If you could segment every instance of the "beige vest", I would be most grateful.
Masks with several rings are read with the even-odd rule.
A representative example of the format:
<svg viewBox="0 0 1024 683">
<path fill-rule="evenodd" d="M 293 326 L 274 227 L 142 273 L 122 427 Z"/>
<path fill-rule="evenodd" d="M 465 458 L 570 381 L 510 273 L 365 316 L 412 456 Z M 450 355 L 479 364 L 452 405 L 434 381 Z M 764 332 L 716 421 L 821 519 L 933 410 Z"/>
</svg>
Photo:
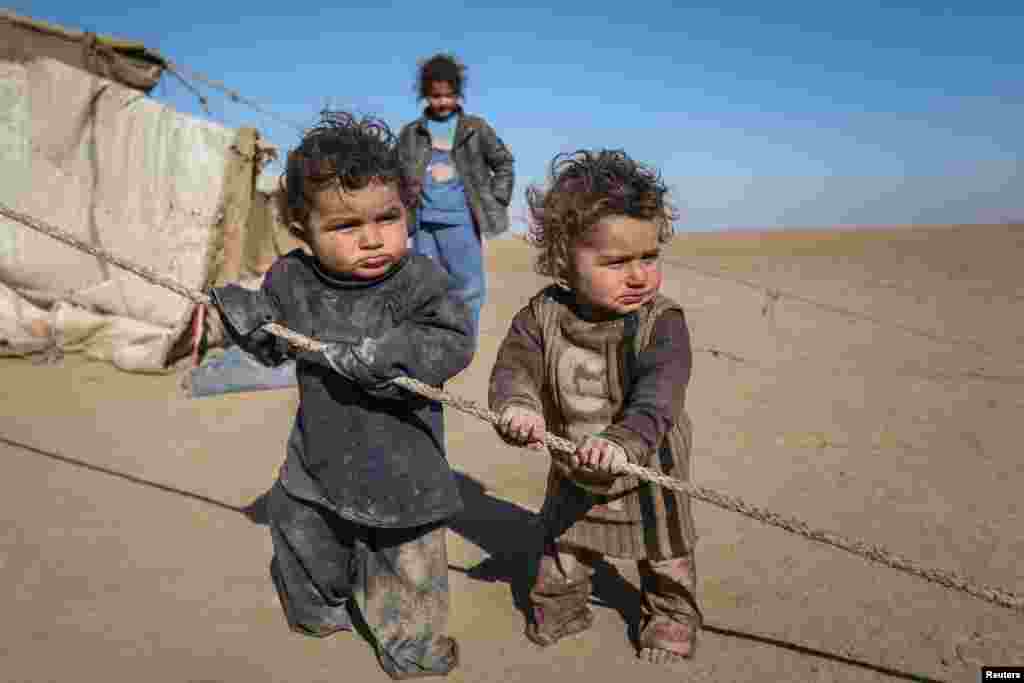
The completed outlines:
<svg viewBox="0 0 1024 683">
<path fill-rule="evenodd" d="M 562 544 L 584 548 L 615 557 L 658 560 L 688 555 L 697 540 L 688 496 L 626 476 L 616 478 L 610 485 L 572 472 L 563 463 L 553 459 L 543 515 L 549 532 Z M 542 331 L 546 382 L 543 394 L 545 418 L 551 432 L 576 441 L 599 432 L 616 420 L 623 407 L 626 390 L 624 342 L 625 319 L 594 323 L 582 320 L 544 291 L 530 302 Z M 692 428 L 687 413 L 682 409 L 650 466 L 679 479 L 689 480 Z M 660 296 L 639 310 L 634 349 L 637 355 L 648 345 L 657 318 L 665 312 L 682 308 L 669 298 Z"/>
</svg>

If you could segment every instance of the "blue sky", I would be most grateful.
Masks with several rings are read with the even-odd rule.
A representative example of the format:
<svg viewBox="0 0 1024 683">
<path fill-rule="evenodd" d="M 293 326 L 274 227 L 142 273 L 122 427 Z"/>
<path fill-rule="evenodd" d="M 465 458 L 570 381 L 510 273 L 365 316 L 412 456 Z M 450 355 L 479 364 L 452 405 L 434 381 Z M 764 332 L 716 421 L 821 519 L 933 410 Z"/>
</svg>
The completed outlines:
<svg viewBox="0 0 1024 683">
<path fill-rule="evenodd" d="M 274 4 L 181 0 L 161 7 L 126 9 L 120 1 L 60 1 L 9 4 L 14 11 L 74 28 L 139 40 L 173 60 L 226 84 L 291 121 L 309 126 L 324 105 L 378 115 L 397 128 L 420 112 L 413 90 L 416 60 L 439 50 L 455 51 L 470 66 L 466 110 L 487 117 L 515 154 L 517 177 L 514 206 L 520 212 L 527 183 L 543 182 L 552 155 L 585 147 L 618 147 L 662 170 L 684 215 L 678 226 L 688 230 L 1024 221 L 1024 52 L 1018 48 L 1024 31 L 1024 3 L 956 0 L 945 3 L 722 2 L 713 7 L 649 0 L 629 3 L 562 2 L 539 5 L 385 2 L 322 10 L 309 3 Z M 297 131 L 210 91 L 212 118 L 231 126 L 254 125 L 284 150 L 297 144 Z M 170 76 L 152 94 L 180 110 L 205 117 L 194 96 Z"/>
</svg>

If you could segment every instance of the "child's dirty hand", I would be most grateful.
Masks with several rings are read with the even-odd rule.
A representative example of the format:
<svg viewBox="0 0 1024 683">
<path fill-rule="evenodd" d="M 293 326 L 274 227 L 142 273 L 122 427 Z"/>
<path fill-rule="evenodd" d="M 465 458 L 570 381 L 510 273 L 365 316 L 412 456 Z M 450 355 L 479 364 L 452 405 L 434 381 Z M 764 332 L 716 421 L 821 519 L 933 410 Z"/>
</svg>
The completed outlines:
<svg viewBox="0 0 1024 683">
<path fill-rule="evenodd" d="M 603 438 L 595 436 L 589 436 L 578 446 L 576 452 L 570 457 L 570 464 L 575 469 L 609 475 L 617 475 L 623 473 L 625 464 L 629 461 L 625 452 L 618 444 Z"/>
<path fill-rule="evenodd" d="M 319 351 L 301 350 L 296 354 L 296 358 L 324 366 L 336 372 L 350 381 L 365 388 L 381 388 L 387 381 L 378 377 L 371 372 L 369 366 L 362 361 L 359 357 L 354 344 L 348 343 L 329 342 L 324 344 Z"/>
<path fill-rule="evenodd" d="M 343 365 L 342 357 L 349 349 L 348 345 L 344 345 L 336 343 L 323 343 L 322 347 L 318 350 L 296 349 L 295 355 L 296 359 L 316 364 L 333 370 L 337 372 L 341 373 L 340 367 Z"/>
<path fill-rule="evenodd" d="M 517 406 L 510 406 L 503 411 L 496 427 L 501 436 L 514 445 L 525 445 L 534 449 L 543 448 L 546 434 L 546 425 L 543 416 L 531 410 Z"/>
<path fill-rule="evenodd" d="M 217 311 L 221 319 L 225 324 L 225 329 L 234 343 L 242 345 L 249 341 L 263 343 L 270 335 L 260 329 L 263 325 L 274 321 L 277 316 L 273 307 L 262 292 L 246 289 L 234 283 L 223 286 L 209 289 L 210 303 Z"/>
</svg>

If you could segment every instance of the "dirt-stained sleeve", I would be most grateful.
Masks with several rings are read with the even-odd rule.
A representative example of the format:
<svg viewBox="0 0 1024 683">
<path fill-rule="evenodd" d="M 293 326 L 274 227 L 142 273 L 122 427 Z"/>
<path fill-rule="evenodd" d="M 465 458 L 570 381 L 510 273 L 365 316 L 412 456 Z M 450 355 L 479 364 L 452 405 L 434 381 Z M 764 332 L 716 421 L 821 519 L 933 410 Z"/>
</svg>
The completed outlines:
<svg viewBox="0 0 1024 683">
<path fill-rule="evenodd" d="M 457 294 L 455 282 L 447 273 L 433 262 L 424 258 L 415 263 L 408 274 L 408 306 L 403 320 L 377 338 L 365 340 L 360 347 L 360 361 L 366 365 L 371 374 L 383 381 L 400 376 L 411 377 L 438 387 L 467 367 L 475 354 L 470 310 Z"/>
<path fill-rule="evenodd" d="M 514 317 L 508 333 L 500 346 L 491 375 L 489 389 L 489 403 L 491 410 L 500 414 L 508 406 L 518 406 L 542 413 L 541 393 L 543 385 L 543 348 L 540 328 L 530 306 L 526 306 Z"/>
<path fill-rule="evenodd" d="M 690 337 L 684 314 L 678 310 L 671 310 L 661 315 L 655 323 L 650 343 L 637 357 L 633 385 L 620 419 L 605 429 L 601 435 L 623 446 L 631 462 L 649 467 L 663 439 L 684 406 L 687 386 L 691 375 L 692 357 Z"/>
<path fill-rule="evenodd" d="M 288 357 L 289 347 L 288 342 L 260 329 L 264 322 L 285 323 L 285 312 L 279 299 L 269 285 L 271 272 L 278 269 L 280 278 L 280 259 L 268 272 L 261 288 L 255 292 L 235 284 L 230 284 L 211 290 L 210 295 L 213 300 L 210 309 L 217 318 L 217 324 L 231 341 L 253 356 L 265 366 L 280 366 Z"/>
<path fill-rule="evenodd" d="M 270 316 L 274 322 L 285 323 L 286 310 L 279 295 L 279 291 L 284 285 L 282 281 L 288 279 L 280 258 L 266 275 L 259 291 L 247 291 L 239 287 L 236 291 L 246 292 L 250 308 L 261 311 Z M 273 367 L 281 365 L 289 358 L 289 343 L 262 330 L 256 330 L 244 337 L 233 339 L 238 345 L 264 365 Z"/>
</svg>

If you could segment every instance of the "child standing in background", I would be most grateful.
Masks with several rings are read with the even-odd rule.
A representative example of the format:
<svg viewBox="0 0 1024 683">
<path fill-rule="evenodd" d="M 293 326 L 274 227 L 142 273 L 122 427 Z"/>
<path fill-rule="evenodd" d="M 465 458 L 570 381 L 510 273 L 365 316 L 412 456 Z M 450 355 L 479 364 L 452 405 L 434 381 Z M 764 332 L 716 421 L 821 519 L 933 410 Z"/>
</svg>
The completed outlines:
<svg viewBox="0 0 1024 683">
<path fill-rule="evenodd" d="M 486 296 L 486 279 L 483 260 L 483 238 L 500 235 L 509 228 L 508 208 L 514 187 L 514 159 L 508 148 L 483 118 L 466 114 L 461 107 L 466 84 L 465 67 L 454 55 L 436 54 L 420 64 L 417 81 L 418 96 L 428 103 L 421 117 L 405 126 L 399 134 L 399 151 L 405 173 L 418 187 L 420 203 L 413 239 L 414 250 L 440 263 L 458 283 L 459 293 L 474 315 L 474 337 L 478 334 L 480 313 Z"/>
<path fill-rule="evenodd" d="M 671 663 L 693 655 L 702 619 L 695 597 L 694 547 L 697 539 L 688 496 L 620 474 L 623 462 L 638 464 L 686 481 L 690 478 L 691 425 L 684 406 L 693 355 L 683 308 L 661 294 L 660 248 L 671 236 L 673 215 L 661 177 L 618 151 L 598 151 L 554 158 L 549 191 L 532 188 L 527 193 L 531 217 L 530 240 L 539 249 L 538 272 L 556 279 L 516 315 L 501 346 L 490 378 L 490 407 L 501 416 L 498 433 L 514 444 L 541 447 L 547 430 L 580 444 L 567 461 L 553 459 L 541 516 L 546 542 L 530 597 L 532 605 L 526 636 L 544 647 L 589 628 L 594 620 L 589 603 L 593 565 L 605 556 L 639 561 L 643 619 L 638 657 L 656 663 Z"/>
<path fill-rule="evenodd" d="M 325 351 L 298 353 L 296 369 L 300 403 L 278 479 L 269 495 L 268 510 L 274 554 L 270 572 L 290 626 L 299 633 L 321 637 L 352 628 L 350 609 L 357 608 L 372 635 L 382 669 L 395 679 L 448 674 L 459 662 L 457 642 L 445 634 L 449 609 L 446 522 L 463 508 L 455 479 L 445 457 L 440 410 L 431 402 L 398 389 L 388 380 L 404 375 L 438 386 L 468 366 L 473 353 L 471 316 L 447 273 L 428 258 L 407 253 L 407 211 L 416 198 L 399 166 L 392 133 L 383 122 L 328 111 L 288 157 L 282 216 L 313 254 L 297 249 L 279 259 L 268 272 L 261 292 L 230 285 L 212 290 L 211 297 L 235 343 L 269 365 L 281 364 L 289 352 L 287 345 L 259 328 L 273 321 L 327 344 Z"/>
</svg>

